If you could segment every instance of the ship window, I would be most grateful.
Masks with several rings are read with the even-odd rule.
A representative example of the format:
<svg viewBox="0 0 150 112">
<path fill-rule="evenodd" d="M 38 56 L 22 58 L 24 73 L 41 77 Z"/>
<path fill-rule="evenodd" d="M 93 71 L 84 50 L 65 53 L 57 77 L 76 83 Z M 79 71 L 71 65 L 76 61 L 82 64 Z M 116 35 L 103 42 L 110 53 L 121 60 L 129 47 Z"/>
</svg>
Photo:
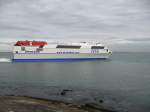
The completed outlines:
<svg viewBox="0 0 150 112">
<path fill-rule="evenodd" d="M 100 53 L 99 52 L 99 50 L 97 49 L 93 49 L 92 48 L 91 53 L 96 54 Z"/>
<path fill-rule="evenodd" d="M 91 49 L 104 49 L 104 46 L 92 46 Z"/>
<path fill-rule="evenodd" d="M 39 48 L 43 48 L 45 46 L 42 45 L 40 46 L 39 47 Z"/>
<path fill-rule="evenodd" d="M 37 48 L 36 51 L 39 52 L 44 50 L 41 48 Z"/>
<path fill-rule="evenodd" d="M 25 47 L 21 47 L 21 50 L 24 51 L 25 51 Z"/>
<path fill-rule="evenodd" d="M 57 48 L 62 48 L 75 49 L 80 49 L 81 46 L 71 45 L 57 45 L 56 49 Z"/>
</svg>

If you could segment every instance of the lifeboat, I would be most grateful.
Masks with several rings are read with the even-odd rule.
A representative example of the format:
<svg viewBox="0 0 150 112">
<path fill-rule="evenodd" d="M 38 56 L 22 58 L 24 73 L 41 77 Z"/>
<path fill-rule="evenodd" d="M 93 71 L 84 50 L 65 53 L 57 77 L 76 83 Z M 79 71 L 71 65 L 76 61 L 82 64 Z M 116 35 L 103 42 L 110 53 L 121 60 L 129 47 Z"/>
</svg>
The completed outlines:
<svg viewBox="0 0 150 112">
<path fill-rule="evenodd" d="M 17 41 L 15 45 L 16 46 L 43 46 L 47 45 L 47 42 L 43 41 L 31 41 L 25 40 L 27 41 Z"/>
</svg>

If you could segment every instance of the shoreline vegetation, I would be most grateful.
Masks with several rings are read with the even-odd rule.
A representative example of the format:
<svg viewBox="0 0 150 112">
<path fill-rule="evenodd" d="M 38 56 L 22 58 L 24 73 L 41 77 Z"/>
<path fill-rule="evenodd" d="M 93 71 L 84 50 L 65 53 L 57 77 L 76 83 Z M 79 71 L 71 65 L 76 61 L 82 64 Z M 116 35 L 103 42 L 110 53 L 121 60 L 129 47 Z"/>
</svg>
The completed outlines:
<svg viewBox="0 0 150 112">
<path fill-rule="evenodd" d="M 22 96 L 8 95 L 6 96 L 0 96 L 0 112 L 116 112 L 115 110 L 111 108 L 105 107 L 104 106 L 93 103 L 79 104 L 68 103 L 61 101 L 50 100 L 46 99 L 38 98 L 27 96 Z"/>
</svg>

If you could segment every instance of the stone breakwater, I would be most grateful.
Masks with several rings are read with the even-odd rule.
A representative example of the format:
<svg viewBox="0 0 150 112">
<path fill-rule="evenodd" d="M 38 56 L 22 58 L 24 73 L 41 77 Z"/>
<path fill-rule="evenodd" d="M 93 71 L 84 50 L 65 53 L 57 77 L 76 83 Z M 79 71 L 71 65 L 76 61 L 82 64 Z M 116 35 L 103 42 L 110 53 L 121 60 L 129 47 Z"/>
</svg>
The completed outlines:
<svg viewBox="0 0 150 112">
<path fill-rule="evenodd" d="M 60 101 L 49 100 L 45 99 L 29 97 L 25 96 L 15 96 L 11 95 L 13 96 L 0 96 L 0 112 L 117 112 L 110 108 L 104 107 L 102 105 L 98 105 L 93 103 L 89 103 L 81 105 L 77 104 L 67 103 Z"/>
</svg>

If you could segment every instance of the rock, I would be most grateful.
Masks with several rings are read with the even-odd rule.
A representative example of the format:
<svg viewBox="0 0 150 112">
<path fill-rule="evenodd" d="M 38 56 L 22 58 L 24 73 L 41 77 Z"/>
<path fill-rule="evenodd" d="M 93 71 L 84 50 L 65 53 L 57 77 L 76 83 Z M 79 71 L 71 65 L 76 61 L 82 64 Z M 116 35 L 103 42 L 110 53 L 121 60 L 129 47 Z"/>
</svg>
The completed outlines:
<svg viewBox="0 0 150 112">
<path fill-rule="evenodd" d="M 6 95 L 9 96 L 16 96 L 13 94 L 8 94 L 10 95 Z"/>
<path fill-rule="evenodd" d="M 99 103 L 104 103 L 104 101 L 105 100 L 101 99 L 94 98 L 95 101 Z"/>
<path fill-rule="evenodd" d="M 101 100 L 99 100 L 99 103 L 103 103 L 104 102 L 101 98 Z"/>
<path fill-rule="evenodd" d="M 0 96 L 0 112 L 116 112 L 111 108 L 100 105 L 93 103 L 89 103 L 81 105 L 82 104 L 78 104 L 68 103 L 70 104 L 61 101 L 49 100 L 48 99 L 36 98 L 28 96 Z M 66 92 L 71 91 L 73 90 L 64 90 Z"/>
<path fill-rule="evenodd" d="M 16 96 L 0 96 L 0 112 L 86 112 L 88 111 L 81 108 L 77 106 L 79 105 L 68 105 L 67 103 L 59 101 L 55 101 L 51 100 L 47 101 L 44 99 L 44 100 L 37 98 L 28 97 Z"/>
<path fill-rule="evenodd" d="M 88 109 L 92 109 L 106 112 L 116 112 L 116 111 L 109 107 L 104 107 L 104 106 L 93 103 L 88 103 L 84 105 L 81 107 Z"/>
<path fill-rule="evenodd" d="M 67 89 L 63 89 L 61 93 L 59 93 L 63 96 L 65 96 L 67 92 L 71 92 L 72 90 Z"/>
</svg>

